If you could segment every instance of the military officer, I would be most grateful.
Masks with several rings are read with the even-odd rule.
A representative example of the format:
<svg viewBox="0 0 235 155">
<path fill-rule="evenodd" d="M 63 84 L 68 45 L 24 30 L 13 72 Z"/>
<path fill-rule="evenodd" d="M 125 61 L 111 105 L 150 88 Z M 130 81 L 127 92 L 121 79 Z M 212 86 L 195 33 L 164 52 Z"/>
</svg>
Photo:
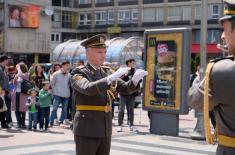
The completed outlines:
<svg viewBox="0 0 235 155">
<path fill-rule="evenodd" d="M 217 141 L 218 145 L 216 152 L 217 155 L 235 155 L 235 98 L 234 92 L 235 88 L 235 63 L 234 59 L 235 53 L 235 0 L 224 0 L 224 17 L 220 18 L 220 22 L 223 26 L 224 30 L 221 37 L 223 41 L 225 41 L 227 45 L 228 51 L 231 56 L 220 59 L 213 60 L 207 67 L 204 80 L 200 82 L 200 80 L 196 79 L 193 84 L 189 91 L 189 103 L 191 103 L 192 107 L 199 109 L 203 109 L 204 113 L 204 119 L 205 133 L 207 140 L 207 142 L 212 144 Z M 216 119 L 216 125 L 215 134 L 213 137 L 211 134 L 208 114 L 210 110 L 214 110 Z"/>
<path fill-rule="evenodd" d="M 71 84 L 73 89 L 73 93 L 74 99 L 76 103 L 76 112 L 74 118 L 74 129 L 73 127 L 75 141 L 76 145 L 76 155 L 109 155 L 110 151 L 111 140 L 112 126 L 112 122 L 111 105 L 114 91 L 130 94 L 138 90 L 138 83 L 143 77 L 147 75 L 147 72 L 141 69 L 137 70 L 133 76 L 132 80 L 125 82 L 119 78 L 128 72 L 130 68 L 119 68 L 116 72 L 112 73 L 111 69 L 108 67 L 102 66 L 105 60 L 106 56 L 106 47 L 105 43 L 106 37 L 105 35 L 97 35 L 82 42 L 81 45 L 86 48 L 86 54 L 88 62 L 85 66 L 78 67 L 72 71 L 73 78 L 72 76 Z"/>
</svg>

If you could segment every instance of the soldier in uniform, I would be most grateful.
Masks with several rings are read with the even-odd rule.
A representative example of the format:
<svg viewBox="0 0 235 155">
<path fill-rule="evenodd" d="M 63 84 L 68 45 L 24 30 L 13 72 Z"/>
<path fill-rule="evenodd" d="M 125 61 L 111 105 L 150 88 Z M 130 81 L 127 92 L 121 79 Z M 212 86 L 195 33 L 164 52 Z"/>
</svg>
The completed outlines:
<svg viewBox="0 0 235 155">
<path fill-rule="evenodd" d="M 224 30 L 221 37 L 223 41 L 227 44 L 228 52 L 232 56 L 214 60 L 208 64 L 205 74 L 205 77 L 201 82 L 198 77 L 194 82 L 192 86 L 189 91 L 189 102 L 194 108 L 204 110 L 204 120 L 205 132 L 206 138 L 208 143 L 212 144 L 218 141 L 218 146 L 216 152 L 217 155 L 235 155 L 235 97 L 234 93 L 235 87 L 235 63 L 234 59 L 235 53 L 235 0 L 224 0 L 224 17 L 220 18 L 220 22 L 223 26 Z M 209 117 L 209 110 L 213 110 L 215 112 L 216 122 L 215 136 L 211 136 Z"/>
<path fill-rule="evenodd" d="M 106 47 L 105 43 L 106 37 L 105 35 L 97 35 L 82 42 L 81 45 L 86 48 L 86 55 L 88 61 L 86 65 L 78 67 L 72 71 L 72 76 L 71 83 L 73 90 L 73 94 L 74 100 L 76 104 L 76 112 L 74 118 L 74 124 L 73 129 L 76 146 L 76 155 L 109 155 L 110 151 L 111 142 L 112 126 L 112 120 L 111 105 L 114 91 L 130 94 L 138 90 L 138 83 L 143 77 L 147 75 L 146 71 L 140 69 L 136 71 L 131 81 L 126 82 L 122 81 L 120 77 L 129 72 L 130 68 L 119 68 L 114 74 L 108 66 L 102 66 L 105 60 L 106 56 Z"/>
</svg>

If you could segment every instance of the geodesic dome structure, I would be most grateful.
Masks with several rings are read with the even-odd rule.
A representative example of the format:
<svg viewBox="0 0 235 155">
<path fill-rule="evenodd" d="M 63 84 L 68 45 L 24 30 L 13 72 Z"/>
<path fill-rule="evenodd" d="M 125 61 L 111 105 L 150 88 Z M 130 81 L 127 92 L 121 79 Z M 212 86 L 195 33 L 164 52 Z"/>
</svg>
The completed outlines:
<svg viewBox="0 0 235 155">
<path fill-rule="evenodd" d="M 115 68 L 117 67 L 124 66 L 127 59 L 128 59 L 132 58 L 136 60 L 136 67 L 139 68 L 143 68 L 143 66 L 142 55 L 144 46 L 144 42 L 142 37 L 131 37 L 127 39 L 121 38 L 122 37 L 117 37 L 106 41 L 107 48 L 106 63 L 111 66 Z M 85 48 L 79 44 L 82 41 L 76 40 L 69 40 L 65 42 L 58 45 L 54 50 L 52 54 L 52 61 L 55 62 L 69 61 L 73 64 L 74 63 L 76 63 L 80 60 L 86 61 Z"/>
</svg>

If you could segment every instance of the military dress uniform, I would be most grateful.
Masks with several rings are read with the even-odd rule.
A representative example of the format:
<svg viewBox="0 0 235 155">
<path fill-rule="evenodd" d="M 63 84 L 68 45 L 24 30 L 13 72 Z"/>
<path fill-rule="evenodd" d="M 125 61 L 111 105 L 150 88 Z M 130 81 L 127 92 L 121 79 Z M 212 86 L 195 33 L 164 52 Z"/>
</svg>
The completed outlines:
<svg viewBox="0 0 235 155">
<path fill-rule="evenodd" d="M 188 98 L 190 103 L 192 107 L 199 110 L 203 108 L 204 116 L 204 123 L 206 139 L 209 144 L 213 144 L 218 143 L 216 154 L 219 155 L 235 155 L 235 101 L 235 97 L 234 93 L 235 87 L 235 65 L 234 56 L 227 57 L 213 60 L 208 64 L 205 74 L 205 78 L 201 82 L 196 78 L 192 86 L 189 90 Z M 224 19 L 225 20 L 229 20 L 235 17 L 235 1 L 227 0 L 224 4 L 224 12 L 225 16 L 219 19 L 222 23 Z M 211 135 L 211 130 L 209 118 L 209 111 L 213 110 L 215 114 L 216 122 L 216 128 L 214 134 L 215 135 Z"/>
<path fill-rule="evenodd" d="M 74 124 L 73 129 L 76 146 L 76 155 L 109 155 L 110 151 L 112 128 L 112 121 L 111 104 L 114 91 L 120 92 L 128 94 L 132 93 L 138 89 L 132 81 L 125 82 L 120 79 L 114 81 L 110 84 L 108 84 L 107 79 L 108 75 L 112 74 L 112 71 L 109 67 L 103 66 L 97 69 L 95 68 L 88 62 L 85 66 L 78 67 L 72 71 L 72 78 L 71 83 L 73 90 L 73 96 L 76 103 L 76 112 L 74 118 Z M 105 47 L 104 42 L 105 38 L 99 38 L 103 36 L 99 35 L 89 39 L 85 41 L 82 45 L 86 47 L 93 47 L 97 48 L 101 47 Z"/>
</svg>

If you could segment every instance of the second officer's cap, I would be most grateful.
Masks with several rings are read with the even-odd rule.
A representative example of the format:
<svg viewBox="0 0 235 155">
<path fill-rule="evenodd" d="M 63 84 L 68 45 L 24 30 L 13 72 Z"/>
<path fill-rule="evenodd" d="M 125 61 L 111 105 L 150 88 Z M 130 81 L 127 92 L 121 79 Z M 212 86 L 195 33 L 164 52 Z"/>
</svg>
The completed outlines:
<svg viewBox="0 0 235 155">
<path fill-rule="evenodd" d="M 106 37 L 105 35 L 99 34 L 100 35 L 96 35 L 81 42 L 80 44 L 86 48 L 106 48 L 106 43 L 105 45 Z"/>
<path fill-rule="evenodd" d="M 218 20 L 221 22 L 223 22 L 225 20 L 229 20 L 235 17 L 235 0 L 224 0 L 224 16 Z"/>
</svg>

